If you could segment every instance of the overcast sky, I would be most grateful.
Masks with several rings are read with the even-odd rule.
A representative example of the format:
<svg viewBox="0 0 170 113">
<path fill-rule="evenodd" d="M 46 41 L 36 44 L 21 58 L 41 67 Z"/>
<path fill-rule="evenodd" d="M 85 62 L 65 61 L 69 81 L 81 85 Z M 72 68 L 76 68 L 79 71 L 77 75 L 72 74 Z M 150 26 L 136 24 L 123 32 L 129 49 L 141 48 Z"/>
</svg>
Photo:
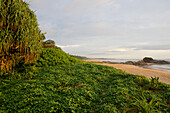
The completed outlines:
<svg viewBox="0 0 170 113">
<path fill-rule="evenodd" d="M 140 59 L 146 56 L 151 56 L 158 59 L 166 58 L 170 58 L 170 0 L 24 0 L 30 3 L 30 8 L 35 11 L 38 19 L 40 29 L 44 32 L 47 32 L 46 39 L 51 39 L 55 41 L 57 46 L 59 46 L 67 53 L 84 56 L 91 57 L 118 58 L 138 58 Z"/>
</svg>

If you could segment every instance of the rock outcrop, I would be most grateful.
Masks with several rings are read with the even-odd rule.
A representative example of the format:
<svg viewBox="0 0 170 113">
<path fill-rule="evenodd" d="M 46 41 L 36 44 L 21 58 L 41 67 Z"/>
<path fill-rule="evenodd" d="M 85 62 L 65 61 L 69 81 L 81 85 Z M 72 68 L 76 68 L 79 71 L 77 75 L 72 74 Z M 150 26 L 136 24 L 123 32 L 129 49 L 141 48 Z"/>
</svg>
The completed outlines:
<svg viewBox="0 0 170 113">
<path fill-rule="evenodd" d="M 149 57 L 145 57 L 144 59 L 143 57 L 143 61 L 147 63 L 149 63 L 153 61 L 153 58 Z"/>
<path fill-rule="evenodd" d="M 160 60 L 156 60 L 150 57 L 147 57 L 143 58 L 143 60 L 137 61 L 133 61 L 119 62 L 115 62 L 107 61 L 103 61 L 103 63 L 114 64 L 126 64 L 140 66 L 150 65 L 159 64 L 170 64 L 170 61 Z"/>
<path fill-rule="evenodd" d="M 143 66 L 148 64 L 143 61 L 136 61 L 138 62 L 132 61 L 128 61 L 123 64 L 126 64 L 132 65 Z"/>
<path fill-rule="evenodd" d="M 150 57 L 146 57 L 142 59 L 144 60 L 143 61 L 146 63 L 150 63 L 159 64 L 170 64 L 170 62 L 169 61 L 161 60 L 156 60 Z"/>
<path fill-rule="evenodd" d="M 144 58 L 143 59 L 143 60 L 135 62 L 136 61 L 128 61 L 123 64 L 135 65 L 140 66 L 155 64 L 170 64 L 170 62 L 169 61 L 161 60 L 156 60 L 150 57 L 146 57 Z"/>
</svg>

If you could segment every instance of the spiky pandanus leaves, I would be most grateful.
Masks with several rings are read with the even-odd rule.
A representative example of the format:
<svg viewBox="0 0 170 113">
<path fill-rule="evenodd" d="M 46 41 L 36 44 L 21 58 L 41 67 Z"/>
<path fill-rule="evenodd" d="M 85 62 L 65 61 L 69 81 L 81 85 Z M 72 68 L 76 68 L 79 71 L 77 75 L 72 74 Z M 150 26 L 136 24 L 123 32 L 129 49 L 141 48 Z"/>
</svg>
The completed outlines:
<svg viewBox="0 0 170 113">
<path fill-rule="evenodd" d="M 5 73 L 11 70 L 15 66 L 15 62 L 20 60 L 24 60 L 26 62 L 24 63 L 30 62 L 34 62 L 38 58 L 38 54 L 41 46 L 40 44 L 43 37 L 42 37 L 40 29 L 39 30 L 36 16 L 33 11 L 30 10 L 27 3 L 22 1 L 23 0 L 0 0 L 0 70 L 2 73 L 2 69 Z"/>
</svg>

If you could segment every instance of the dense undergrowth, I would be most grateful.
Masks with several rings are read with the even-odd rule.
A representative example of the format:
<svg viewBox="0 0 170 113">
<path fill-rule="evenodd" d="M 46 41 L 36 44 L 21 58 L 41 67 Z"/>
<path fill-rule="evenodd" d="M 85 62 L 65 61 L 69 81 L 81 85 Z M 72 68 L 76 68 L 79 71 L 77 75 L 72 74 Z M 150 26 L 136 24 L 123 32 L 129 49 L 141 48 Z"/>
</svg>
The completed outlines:
<svg viewBox="0 0 170 113">
<path fill-rule="evenodd" d="M 48 49 L 44 49 L 42 54 L 37 62 L 37 63 L 25 66 L 25 70 L 22 70 L 22 72 L 16 71 L 0 79 L 0 112 L 67 112 L 81 112 L 79 113 L 88 112 L 97 113 L 114 112 L 112 113 L 121 112 L 132 112 L 136 113 L 140 112 L 144 113 L 159 112 L 167 113 L 166 112 L 170 111 L 170 86 L 166 84 L 155 81 L 158 79 L 153 78 L 150 80 L 142 76 L 132 75 L 116 69 L 112 67 L 97 65 L 80 61 L 72 57 L 60 50 Z M 54 66 L 47 66 L 52 65 Z"/>
<path fill-rule="evenodd" d="M 43 66 L 52 66 L 62 64 L 70 64 L 81 63 L 82 61 L 78 59 L 73 56 L 71 56 L 60 49 L 46 48 L 47 49 L 42 49 L 42 52 L 39 58 L 35 64 L 35 65 L 40 67 Z"/>
</svg>

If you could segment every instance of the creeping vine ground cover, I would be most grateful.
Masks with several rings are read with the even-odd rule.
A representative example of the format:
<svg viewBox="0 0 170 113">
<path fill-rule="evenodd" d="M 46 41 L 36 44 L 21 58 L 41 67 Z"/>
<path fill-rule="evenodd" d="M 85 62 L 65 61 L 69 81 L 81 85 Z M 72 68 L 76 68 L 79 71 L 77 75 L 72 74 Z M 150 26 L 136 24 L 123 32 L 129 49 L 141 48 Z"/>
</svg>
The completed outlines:
<svg viewBox="0 0 170 113">
<path fill-rule="evenodd" d="M 0 112 L 61 112 L 66 113 L 70 112 L 77 113 L 77 112 L 82 113 L 86 112 L 97 113 L 105 113 L 110 112 L 114 113 L 131 112 L 137 113 L 140 112 L 144 113 L 157 112 L 167 113 L 170 109 L 170 86 L 166 84 L 162 83 L 157 83 L 157 87 L 152 87 L 150 80 L 142 76 L 133 75 L 114 68 L 105 66 L 97 65 L 89 63 L 82 62 L 72 63 L 63 63 L 50 66 L 46 66 L 37 67 L 37 64 L 29 66 L 24 72 L 13 72 L 10 76 L 6 75 L 6 77 L 1 77 L 0 82 Z M 43 58 L 44 62 L 49 59 Z M 47 52 L 43 54 L 51 54 Z M 45 56 L 49 58 L 49 55 Z M 60 51 L 56 50 L 52 50 L 55 51 Z"/>
<path fill-rule="evenodd" d="M 82 62 L 82 61 L 78 59 L 73 56 L 71 56 L 63 51 L 64 50 L 59 49 L 47 48 L 46 49 L 42 49 L 42 52 L 40 56 L 39 57 L 39 58 L 35 64 L 37 66 L 52 66 L 62 64 L 73 64 Z"/>
<path fill-rule="evenodd" d="M 56 66 L 46 67 L 39 68 L 39 72 L 32 74 L 31 78 L 17 80 L 19 79 L 1 79 L 0 86 L 0 96 L 1 106 L 0 108 L 1 112 L 122 112 L 134 107 L 132 104 L 136 102 L 135 97 L 142 95 L 147 99 L 148 104 L 153 98 L 159 100 L 152 104 L 157 104 L 159 105 L 154 105 L 156 110 L 163 112 L 167 112 L 169 109 L 168 103 L 170 103 L 169 96 L 170 98 L 170 89 L 168 85 L 162 84 L 162 91 L 151 91 L 140 87 L 137 83 L 137 76 L 129 74 L 127 74 L 125 78 L 123 75 L 123 72 L 114 68 L 110 67 L 96 65 L 92 64 L 83 64 L 65 65 L 60 65 Z M 142 102 L 144 100 L 138 100 Z M 140 109 L 136 109 L 137 112 Z"/>
</svg>

